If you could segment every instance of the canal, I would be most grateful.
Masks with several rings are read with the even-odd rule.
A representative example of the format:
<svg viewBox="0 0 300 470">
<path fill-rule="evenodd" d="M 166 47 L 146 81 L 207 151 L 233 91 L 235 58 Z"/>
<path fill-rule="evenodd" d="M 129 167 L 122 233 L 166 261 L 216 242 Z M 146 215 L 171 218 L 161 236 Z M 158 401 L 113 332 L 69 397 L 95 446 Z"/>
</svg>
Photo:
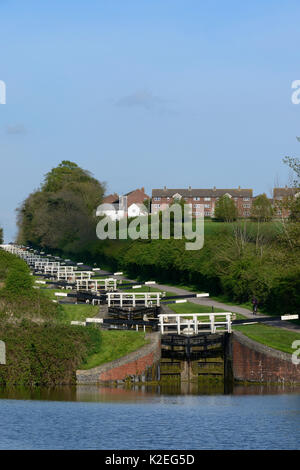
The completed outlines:
<svg viewBox="0 0 300 470">
<path fill-rule="evenodd" d="M 89 386 L 65 387 L 52 390 L 45 389 L 0 391 L 0 449 L 171 449 L 185 450 L 208 449 L 299 449 L 300 435 L 300 389 L 283 386 L 235 386 L 229 395 L 219 385 L 203 387 L 197 385 L 175 384 L 165 388 L 151 387 L 132 389 Z"/>
</svg>

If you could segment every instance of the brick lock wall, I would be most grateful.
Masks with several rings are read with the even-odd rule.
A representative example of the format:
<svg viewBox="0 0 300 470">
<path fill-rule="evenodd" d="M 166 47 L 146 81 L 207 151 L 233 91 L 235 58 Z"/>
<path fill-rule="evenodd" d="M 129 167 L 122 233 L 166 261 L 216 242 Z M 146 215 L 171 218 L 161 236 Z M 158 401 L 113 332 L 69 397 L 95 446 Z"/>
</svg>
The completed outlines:
<svg viewBox="0 0 300 470">
<path fill-rule="evenodd" d="M 161 354 L 160 333 L 152 333 L 146 335 L 146 338 L 150 339 L 150 343 L 135 351 L 125 356 L 108 363 L 102 365 L 88 370 L 77 370 L 76 372 L 77 384 L 93 384 L 120 380 L 121 381 L 129 377 L 133 377 L 138 379 L 143 376 L 142 380 L 147 380 L 149 369 L 152 380 L 153 378 L 151 369 L 154 365 L 153 371 L 160 360 Z"/>
<path fill-rule="evenodd" d="M 232 353 L 233 355 L 233 369 L 234 379 L 243 381 L 283 383 L 283 382 L 296 383 L 300 383 L 300 365 L 296 365 L 292 363 L 292 355 L 281 352 L 255 342 L 236 331 L 233 335 Z"/>
<path fill-rule="evenodd" d="M 99 377 L 99 382 L 112 381 L 121 380 L 125 380 L 129 376 L 137 376 L 142 375 L 142 373 L 146 371 L 147 367 L 151 367 L 154 362 L 154 354 L 150 352 L 150 354 L 128 363 L 118 366 L 114 367 L 107 371 L 100 374 Z"/>
</svg>

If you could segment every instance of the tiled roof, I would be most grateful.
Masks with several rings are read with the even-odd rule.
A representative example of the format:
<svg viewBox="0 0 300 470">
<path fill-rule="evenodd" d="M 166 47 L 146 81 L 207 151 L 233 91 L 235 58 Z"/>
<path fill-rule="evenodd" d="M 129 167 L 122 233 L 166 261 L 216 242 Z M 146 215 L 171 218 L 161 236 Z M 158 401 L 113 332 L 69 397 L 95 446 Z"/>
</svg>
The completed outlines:
<svg viewBox="0 0 300 470">
<path fill-rule="evenodd" d="M 273 191 L 273 196 L 274 198 L 281 197 L 293 196 L 294 195 L 298 192 L 300 191 L 300 188 L 294 188 L 287 187 L 283 188 L 274 188 Z"/>
<path fill-rule="evenodd" d="M 213 189 L 192 189 L 194 188 L 189 189 L 183 188 L 185 189 L 171 189 L 168 188 L 164 189 L 152 189 L 152 197 L 173 197 L 174 194 L 179 194 L 183 197 L 221 197 L 227 193 L 234 197 L 252 197 L 253 193 L 253 189 Z"/>
<path fill-rule="evenodd" d="M 115 193 L 110 195 L 109 195 L 103 198 L 102 204 L 103 203 L 113 203 L 118 201 L 119 199 L 119 195 Z"/>
<path fill-rule="evenodd" d="M 145 199 L 147 199 L 150 197 L 145 193 L 144 188 L 138 188 L 136 189 L 131 191 L 125 194 L 124 196 L 128 196 L 132 194 L 137 192 L 138 194 L 139 192 L 145 195 Z"/>
</svg>

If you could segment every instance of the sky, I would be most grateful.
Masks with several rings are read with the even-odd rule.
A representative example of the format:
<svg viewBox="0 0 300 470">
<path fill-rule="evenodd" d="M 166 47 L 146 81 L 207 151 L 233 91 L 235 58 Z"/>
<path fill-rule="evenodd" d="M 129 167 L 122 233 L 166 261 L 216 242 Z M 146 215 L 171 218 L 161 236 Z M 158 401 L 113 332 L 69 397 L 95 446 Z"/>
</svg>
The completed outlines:
<svg viewBox="0 0 300 470">
<path fill-rule="evenodd" d="M 143 186 L 149 195 L 153 188 L 167 187 L 222 188 L 253 188 L 254 194 L 265 192 L 269 195 L 273 186 L 289 184 L 290 172 L 281 159 L 286 155 L 299 156 L 300 145 L 296 138 L 300 133 L 300 106 L 292 103 L 292 81 L 299 79 L 300 1 L 254 0 L 250 2 L 215 0 L 55 0 L 44 2 L 37 0 L 0 0 L 0 80 L 6 83 L 6 104 L 0 104 L 0 226 L 4 227 L 5 241 L 12 241 L 16 233 L 16 209 L 29 194 L 38 188 L 47 172 L 63 160 L 72 160 L 107 184 L 107 193 L 116 192 L 121 194 Z"/>
</svg>

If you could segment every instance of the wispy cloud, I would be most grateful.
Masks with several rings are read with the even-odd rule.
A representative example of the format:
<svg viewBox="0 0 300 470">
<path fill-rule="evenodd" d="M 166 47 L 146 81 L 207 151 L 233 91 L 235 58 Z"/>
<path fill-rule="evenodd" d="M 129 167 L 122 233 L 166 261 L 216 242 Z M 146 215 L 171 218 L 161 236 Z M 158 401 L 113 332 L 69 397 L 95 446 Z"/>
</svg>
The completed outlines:
<svg viewBox="0 0 300 470">
<path fill-rule="evenodd" d="M 8 125 L 6 128 L 6 133 L 10 135 L 15 135 L 24 134 L 27 132 L 25 126 L 22 124 L 17 124 L 13 125 Z"/>
<path fill-rule="evenodd" d="M 127 107 L 141 107 L 145 109 L 151 109 L 156 108 L 162 106 L 165 102 L 165 100 L 157 96 L 153 95 L 150 91 L 146 90 L 139 90 L 129 95 L 121 98 L 116 102 L 116 106 Z"/>
</svg>

